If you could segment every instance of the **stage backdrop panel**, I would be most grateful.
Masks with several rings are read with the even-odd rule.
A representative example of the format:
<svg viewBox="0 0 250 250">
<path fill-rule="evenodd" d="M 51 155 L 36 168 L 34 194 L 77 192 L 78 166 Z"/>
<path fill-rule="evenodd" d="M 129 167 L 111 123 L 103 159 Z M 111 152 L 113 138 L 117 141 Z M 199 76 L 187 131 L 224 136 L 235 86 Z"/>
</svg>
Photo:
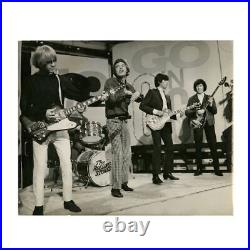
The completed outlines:
<svg viewBox="0 0 250 250">
<path fill-rule="evenodd" d="M 165 73 L 170 77 L 168 94 L 171 96 L 173 109 L 178 109 L 186 106 L 189 97 L 194 94 L 193 88 L 193 84 L 196 79 L 201 78 L 207 82 L 208 88 L 206 93 L 211 94 L 214 90 L 223 76 L 226 75 L 229 82 L 233 77 L 233 45 L 232 41 L 155 41 L 138 41 L 119 44 L 113 47 L 113 59 L 122 58 L 126 59 L 130 67 L 130 73 L 128 80 L 136 89 L 145 95 L 150 88 L 154 88 L 154 76 L 159 72 Z M 129 123 L 131 134 L 132 145 L 143 144 L 152 144 L 152 140 L 150 131 L 145 125 L 145 114 L 140 111 L 137 102 L 129 107 L 132 115 L 132 119 Z M 215 117 L 216 123 L 216 132 L 218 141 L 221 141 L 221 137 L 222 133 L 229 125 L 223 114 L 227 103 L 219 104 L 225 97 L 229 89 L 222 86 L 217 92 L 214 97 L 217 104 L 218 112 Z M 174 143 L 186 143 L 191 142 L 193 137 L 192 132 L 188 125 L 187 118 L 184 116 L 177 121 L 173 121 L 173 139 Z"/>
</svg>

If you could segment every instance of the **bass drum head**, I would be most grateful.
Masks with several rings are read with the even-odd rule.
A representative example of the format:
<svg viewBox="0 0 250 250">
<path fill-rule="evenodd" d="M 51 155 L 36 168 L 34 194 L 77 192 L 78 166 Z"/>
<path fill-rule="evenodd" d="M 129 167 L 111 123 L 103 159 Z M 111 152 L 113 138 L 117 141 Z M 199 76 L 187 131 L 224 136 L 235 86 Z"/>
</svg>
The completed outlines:
<svg viewBox="0 0 250 250">
<path fill-rule="evenodd" d="M 93 184 L 97 186 L 102 187 L 109 185 L 110 185 L 111 171 L 111 152 L 110 150 L 106 151 L 98 151 L 95 150 L 91 151 L 87 151 L 80 154 L 77 160 L 78 170 L 79 174 L 88 175 L 89 178 L 92 183 Z M 87 169 L 87 174 L 86 172 Z"/>
</svg>

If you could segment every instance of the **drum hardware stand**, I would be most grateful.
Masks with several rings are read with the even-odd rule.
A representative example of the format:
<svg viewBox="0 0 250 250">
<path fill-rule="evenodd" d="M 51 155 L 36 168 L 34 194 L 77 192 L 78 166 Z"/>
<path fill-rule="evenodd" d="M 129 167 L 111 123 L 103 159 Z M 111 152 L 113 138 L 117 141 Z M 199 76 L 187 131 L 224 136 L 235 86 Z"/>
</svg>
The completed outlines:
<svg viewBox="0 0 250 250">
<path fill-rule="evenodd" d="M 91 181 L 89 176 L 84 176 L 78 173 L 77 170 L 77 165 L 72 165 L 74 166 L 73 169 L 74 174 L 78 177 L 78 180 L 77 181 L 81 182 L 85 188 L 87 188 L 90 182 Z"/>
<path fill-rule="evenodd" d="M 79 179 L 83 184 L 85 188 L 86 190 L 90 182 L 90 178 L 87 176 L 79 176 Z"/>
</svg>

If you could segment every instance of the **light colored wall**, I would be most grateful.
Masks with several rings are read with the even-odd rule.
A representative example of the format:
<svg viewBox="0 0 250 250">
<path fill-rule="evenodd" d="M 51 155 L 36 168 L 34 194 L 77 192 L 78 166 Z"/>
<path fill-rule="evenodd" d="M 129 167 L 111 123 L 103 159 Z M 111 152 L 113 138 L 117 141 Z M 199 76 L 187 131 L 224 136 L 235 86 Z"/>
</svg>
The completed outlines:
<svg viewBox="0 0 250 250">
<path fill-rule="evenodd" d="M 127 60 L 130 66 L 129 82 L 133 84 L 136 89 L 146 95 L 149 88 L 154 88 L 154 76 L 160 72 L 168 74 L 170 78 L 170 85 L 168 93 L 171 96 L 173 109 L 177 109 L 186 106 L 188 98 L 194 94 L 193 89 L 193 83 L 196 79 L 201 78 L 207 82 L 208 87 L 207 94 L 211 94 L 217 85 L 222 76 L 226 75 L 229 79 L 233 79 L 233 45 L 232 41 L 222 41 L 217 43 L 216 41 L 160 41 L 156 42 L 150 41 L 145 42 L 131 42 L 114 46 L 113 51 L 114 60 L 118 58 L 123 58 Z M 145 126 L 144 121 L 144 115 L 139 109 L 139 105 L 135 103 L 129 108 L 133 118 L 130 123 L 132 145 L 141 144 L 151 144 L 152 140 L 150 132 Z M 174 143 L 189 142 L 192 140 L 192 132 L 187 125 L 187 120 L 184 116 L 182 119 L 173 122 L 173 139 Z M 215 118 L 216 120 L 216 132 L 218 141 L 221 141 L 221 134 L 228 125 L 223 116 L 224 105 L 217 105 L 218 109 L 218 113 Z M 225 98 L 225 93 L 229 90 L 224 87 L 220 87 L 214 97 L 217 104 L 221 100 Z"/>
</svg>

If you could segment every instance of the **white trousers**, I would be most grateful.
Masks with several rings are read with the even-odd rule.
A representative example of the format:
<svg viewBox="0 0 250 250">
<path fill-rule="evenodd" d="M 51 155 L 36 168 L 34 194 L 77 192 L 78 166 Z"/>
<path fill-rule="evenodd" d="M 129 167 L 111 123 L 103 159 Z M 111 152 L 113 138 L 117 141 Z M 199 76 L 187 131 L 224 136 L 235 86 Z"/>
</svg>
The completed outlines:
<svg viewBox="0 0 250 250">
<path fill-rule="evenodd" d="M 64 201 L 70 201 L 72 198 L 72 173 L 71 152 L 70 141 L 69 136 L 67 131 L 58 131 L 53 133 L 49 135 L 45 142 L 41 144 L 37 143 L 38 142 L 33 141 L 33 159 L 34 163 L 33 176 L 33 190 L 35 198 L 35 206 L 44 206 L 44 180 L 47 166 L 48 154 L 48 147 L 49 143 L 53 143 L 57 152 L 60 162 L 60 166 L 62 175 L 63 187 L 63 197 Z"/>
</svg>

